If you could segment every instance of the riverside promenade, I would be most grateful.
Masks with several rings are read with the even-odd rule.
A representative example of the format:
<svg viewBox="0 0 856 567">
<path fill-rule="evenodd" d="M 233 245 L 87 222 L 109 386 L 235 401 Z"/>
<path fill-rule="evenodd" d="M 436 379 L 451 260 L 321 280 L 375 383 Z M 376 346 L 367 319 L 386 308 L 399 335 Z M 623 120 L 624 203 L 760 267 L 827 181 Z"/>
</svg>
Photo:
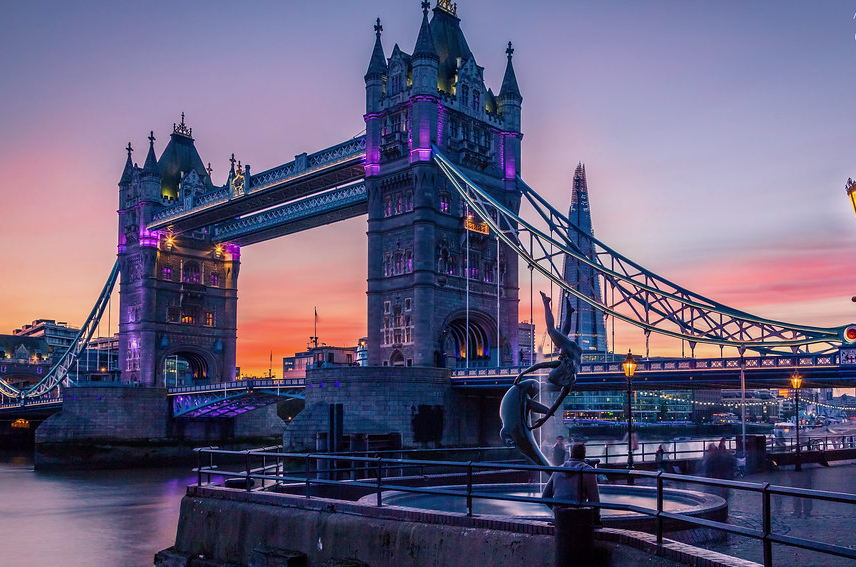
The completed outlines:
<svg viewBox="0 0 856 567">
<path fill-rule="evenodd" d="M 856 507 L 827 502 L 813 502 L 807 499 L 774 495 L 771 499 L 771 505 L 773 528 L 775 532 L 856 549 L 856 536 L 853 531 L 856 524 Z M 777 471 L 765 472 L 748 475 L 745 480 L 751 482 L 767 482 L 774 485 L 806 489 L 840 492 L 850 494 L 856 493 L 856 484 L 853 480 L 856 473 L 856 460 L 831 462 L 829 468 L 813 464 L 803 466 L 802 472 L 796 472 L 791 465 Z M 735 557 L 761 563 L 763 559 L 761 544 L 748 538 L 732 535 L 720 536 L 695 532 L 683 541 Z M 827 567 L 854 566 L 853 560 L 782 546 L 774 546 L 774 565 L 790 565 L 794 566 L 813 565 Z M 728 490 L 729 520 L 732 524 L 760 529 L 760 502 L 753 498 L 737 498 L 734 491 Z M 694 535 L 700 540 L 713 536 L 706 541 L 691 541 Z"/>
</svg>

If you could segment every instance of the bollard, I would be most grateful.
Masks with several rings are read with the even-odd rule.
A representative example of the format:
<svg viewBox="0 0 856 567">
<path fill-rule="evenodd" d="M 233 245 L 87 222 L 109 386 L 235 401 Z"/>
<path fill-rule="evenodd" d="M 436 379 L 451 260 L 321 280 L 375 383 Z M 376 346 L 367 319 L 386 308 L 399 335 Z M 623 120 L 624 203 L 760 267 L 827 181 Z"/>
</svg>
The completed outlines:
<svg viewBox="0 0 856 567">
<path fill-rule="evenodd" d="M 581 565 L 589 565 L 594 557 L 594 509 L 590 507 L 566 507 L 556 506 L 554 510 L 555 567 L 569 567 Z"/>
<path fill-rule="evenodd" d="M 329 468 L 330 470 L 330 461 L 326 459 L 317 459 L 316 464 L 317 478 L 324 480 L 328 480 L 330 477 Z M 328 434 L 324 432 L 320 432 L 316 434 L 316 453 L 328 453 Z"/>
</svg>

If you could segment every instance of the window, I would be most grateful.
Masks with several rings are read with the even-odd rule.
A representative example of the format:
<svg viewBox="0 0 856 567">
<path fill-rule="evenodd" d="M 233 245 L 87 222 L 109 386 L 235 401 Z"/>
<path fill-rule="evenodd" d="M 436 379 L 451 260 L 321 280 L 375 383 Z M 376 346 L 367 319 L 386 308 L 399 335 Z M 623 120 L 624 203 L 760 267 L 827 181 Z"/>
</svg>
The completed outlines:
<svg viewBox="0 0 856 567">
<path fill-rule="evenodd" d="M 401 84 L 400 75 L 396 73 L 391 77 L 390 92 L 389 94 L 392 95 L 397 94 L 401 89 Z"/>
<path fill-rule="evenodd" d="M 466 105 L 469 98 L 469 86 L 467 85 L 463 85 L 462 88 L 462 96 L 461 101 L 463 106 L 465 106 Z"/>
<path fill-rule="evenodd" d="M 388 217 L 392 215 L 392 200 L 391 196 L 387 195 L 385 198 L 384 205 L 384 216 Z"/>
<path fill-rule="evenodd" d="M 388 277 L 392 275 L 391 254 L 387 252 L 384 258 L 384 276 Z M 385 302 L 385 312 L 388 312 L 389 302 Z"/>
<path fill-rule="evenodd" d="M 213 287 L 219 287 L 219 273 L 213 271 L 210 275 L 210 285 Z"/>
<path fill-rule="evenodd" d="M 390 313 L 390 303 L 389 301 L 385 301 L 384 304 L 384 313 L 386 313 L 386 314 Z"/>
<path fill-rule="evenodd" d="M 199 316 L 198 309 L 194 307 L 189 307 L 183 311 L 181 321 L 184 324 L 198 324 Z"/>
<path fill-rule="evenodd" d="M 446 190 L 442 190 L 440 194 L 440 212 L 445 213 L 450 213 L 450 195 Z"/>
<path fill-rule="evenodd" d="M 349 353 L 346 353 L 346 361 L 349 365 L 353 363 L 353 355 Z"/>
<path fill-rule="evenodd" d="M 330 352 L 328 352 L 327 355 L 327 362 L 332 364 L 334 361 L 334 353 Z"/>
<path fill-rule="evenodd" d="M 412 251 L 409 249 L 405 251 L 405 273 L 412 273 L 413 269 L 413 264 Z"/>
<path fill-rule="evenodd" d="M 210 311 L 206 311 L 205 314 L 204 321 L 204 325 L 212 327 L 216 324 L 215 323 L 214 313 Z"/>
<path fill-rule="evenodd" d="M 164 280 L 171 280 L 172 278 L 172 270 L 171 266 L 167 265 L 165 265 L 162 269 L 162 276 Z"/>
<path fill-rule="evenodd" d="M 460 131 L 459 121 L 456 119 L 450 119 L 450 136 L 453 138 L 458 138 Z"/>
<path fill-rule="evenodd" d="M 395 214 L 401 214 L 403 211 L 403 202 L 402 193 L 397 193 L 395 199 Z"/>
<path fill-rule="evenodd" d="M 479 110 L 480 102 L 480 93 L 478 90 L 474 89 L 472 95 L 473 110 Z"/>
<path fill-rule="evenodd" d="M 181 313 L 179 307 L 168 307 L 168 311 L 167 316 L 168 322 L 175 323 L 179 322 Z"/>
<path fill-rule="evenodd" d="M 405 298 L 404 303 L 404 310 L 407 311 L 411 311 L 411 308 L 412 302 L 411 298 Z"/>
<path fill-rule="evenodd" d="M 183 275 L 182 282 L 196 284 L 200 283 L 200 278 L 201 272 L 199 264 L 195 262 L 188 262 L 184 264 Z"/>
<path fill-rule="evenodd" d="M 400 251 L 395 254 L 395 267 L 393 275 L 399 275 L 403 273 L 403 257 Z"/>
<path fill-rule="evenodd" d="M 413 196 L 411 192 L 408 192 L 405 196 L 405 209 L 408 213 L 409 212 L 413 210 Z"/>
</svg>

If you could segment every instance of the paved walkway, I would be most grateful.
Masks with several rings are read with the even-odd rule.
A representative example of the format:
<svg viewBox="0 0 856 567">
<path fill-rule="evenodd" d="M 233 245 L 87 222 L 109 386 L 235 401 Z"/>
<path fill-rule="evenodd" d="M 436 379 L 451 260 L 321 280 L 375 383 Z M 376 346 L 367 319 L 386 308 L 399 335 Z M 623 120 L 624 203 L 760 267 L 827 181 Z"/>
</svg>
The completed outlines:
<svg viewBox="0 0 856 567">
<path fill-rule="evenodd" d="M 826 502 L 812 502 L 806 499 L 786 496 L 772 496 L 771 501 L 773 532 L 856 549 L 856 506 Z M 791 466 L 786 470 L 749 475 L 745 480 L 751 482 L 768 482 L 773 485 L 813 489 L 854 494 L 856 490 L 856 461 L 834 462 L 829 468 L 816 465 L 804 466 L 802 472 L 795 472 Z M 717 536 L 700 530 L 698 540 L 713 535 L 713 540 L 703 541 L 686 541 L 695 545 L 744 559 L 763 563 L 763 553 L 760 541 L 730 534 Z M 774 544 L 773 549 L 773 566 L 793 566 L 854 567 L 856 561 Z M 729 490 L 729 522 L 737 525 L 761 529 L 761 496 L 733 490 Z"/>
</svg>

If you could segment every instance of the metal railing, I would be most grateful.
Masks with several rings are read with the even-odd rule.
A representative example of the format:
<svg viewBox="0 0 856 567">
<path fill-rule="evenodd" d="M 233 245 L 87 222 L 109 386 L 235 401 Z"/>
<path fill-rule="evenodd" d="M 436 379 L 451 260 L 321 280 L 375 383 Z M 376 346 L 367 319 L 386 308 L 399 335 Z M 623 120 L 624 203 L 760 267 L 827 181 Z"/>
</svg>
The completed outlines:
<svg viewBox="0 0 856 567">
<path fill-rule="evenodd" d="M 304 497 L 313 498 L 313 488 L 328 486 L 359 488 L 367 495 L 375 494 L 375 506 L 383 506 L 385 491 L 448 496 L 465 500 L 467 516 L 472 516 L 474 499 L 573 506 L 580 503 L 565 500 L 497 493 L 482 490 L 488 484 L 475 482 L 487 473 L 514 472 L 536 476 L 540 473 L 567 472 L 567 469 L 502 462 L 419 460 L 323 453 L 283 453 L 272 447 L 254 450 L 232 451 L 210 447 L 197 449 L 197 484 L 203 487 L 203 476 L 210 485 L 212 476 L 223 478 L 225 486 L 250 491 L 287 487 L 294 489 L 301 486 Z M 696 528 L 707 528 L 756 540 L 761 544 L 764 567 L 773 567 L 773 544 L 856 560 L 856 549 L 773 531 L 771 496 L 782 496 L 851 505 L 856 505 L 856 495 L 827 491 L 777 486 L 766 483 L 731 481 L 659 472 L 599 468 L 581 471 L 585 474 L 603 475 L 611 481 L 625 481 L 636 486 L 653 485 L 656 491 L 655 508 L 625 503 L 585 503 L 596 508 L 631 512 L 655 519 L 658 552 L 663 553 L 664 521 L 678 522 Z M 743 526 L 664 509 L 664 495 L 667 481 L 721 491 L 729 489 L 738 492 L 738 496 L 759 495 L 761 500 L 761 521 L 755 525 Z M 447 480 L 451 473 L 464 481 L 461 487 L 419 486 L 417 480 L 430 480 L 445 475 Z M 243 461 L 243 467 L 230 469 L 215 464 L 215 457 Z"/>
</svg>

